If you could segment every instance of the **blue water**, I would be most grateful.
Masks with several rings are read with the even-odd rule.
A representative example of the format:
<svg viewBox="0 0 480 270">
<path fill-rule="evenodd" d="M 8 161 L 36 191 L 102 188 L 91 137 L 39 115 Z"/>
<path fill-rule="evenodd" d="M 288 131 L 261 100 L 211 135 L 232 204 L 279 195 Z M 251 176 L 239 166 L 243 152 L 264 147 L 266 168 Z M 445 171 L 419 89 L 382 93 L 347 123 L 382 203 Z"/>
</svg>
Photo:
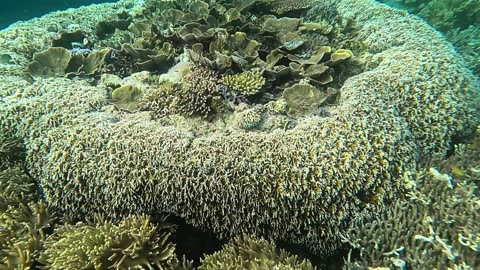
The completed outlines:
<svg viewBox="0 0 480 270">
<path fill-rule="evenodd" d="M 115 0 L 21 0 L 17 1 L 2 1 L 2 6 L 0 10 L 0 30 L 15 22 L 20 21 L 28 20 L 32 18 L 41 16 L 53 11 L 68 9 L 86 5 L 110 2 L 118 2 Z"/>
</svg>

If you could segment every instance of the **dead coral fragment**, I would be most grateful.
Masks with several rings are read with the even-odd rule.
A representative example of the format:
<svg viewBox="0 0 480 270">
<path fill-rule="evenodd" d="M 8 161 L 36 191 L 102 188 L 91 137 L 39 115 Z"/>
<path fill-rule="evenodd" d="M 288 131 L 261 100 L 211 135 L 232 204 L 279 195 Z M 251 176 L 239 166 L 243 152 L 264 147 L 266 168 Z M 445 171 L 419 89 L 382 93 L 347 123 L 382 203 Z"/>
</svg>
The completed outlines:
<svg viewBox="0 0 480 270">
<path fill-rule="evenodd" d="M 94 226 L 81 223 L 74 225 L 65 225 L 57 230 L 45 240 L 45 251 L 39 260 L 51 269 L 132 269 L 151 268 L 168 269 L 179 262 L 174 254 L 175 248 L 174 244 L 169 241 L 173 228 L 162 220 L 159 226 L 152 223 L 149 217 L 142 216 L 140 217 L 128 217 L 117 225 L 107 221 Z"/>
<path fill-rule="evenodd" d="M 259 92 L 262 88 L 265 83 L 265 78 L 258 72 L 246 71 L 239 74 L 229 75 L 225 75 L 222 79 L 222 83 L 233 90 L 242 94 L 246 96 L 253 95 Z"/>
<path fill-rule="evenodd" d="M 211 255 L 208 255 L 201 261 L 202 265 L 198 268 L 202 270 L 225 269 L 288 269 L 307 270 L 314 269 L 313 265 L 309 261 L 305 259 L 301 261 L 297 256 L 293 256 L 281 248 L 280 251 L 273 242 L 269 242 L 263 239 L 260 239 L 248 236 L 244 236 L 242 237 L 236 237 L 232 243 L 228 244 L 221 250 Z"/>
</svg>

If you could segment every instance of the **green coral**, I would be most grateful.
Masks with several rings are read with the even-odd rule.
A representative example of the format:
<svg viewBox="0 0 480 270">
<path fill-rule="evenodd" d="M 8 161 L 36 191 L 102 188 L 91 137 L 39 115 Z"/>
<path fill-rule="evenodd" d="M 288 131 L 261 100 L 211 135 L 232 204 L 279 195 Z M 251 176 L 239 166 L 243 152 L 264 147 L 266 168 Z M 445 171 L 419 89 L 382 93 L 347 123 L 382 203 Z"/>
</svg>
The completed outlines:
<svg viewBox="0 0 480 270">
<path fill-rule="evenodd" d="M 175 246 L 169 239 L 173 230 L 172 225 L 168 225 L 163 218 L 158 225 L 154 223 L 146 216 L 132 216 L 124 219 L 120 224 L 116 225 L 108 221 L 101 221 L 93 225 L 78 223 L 74 225 L 65 225 L 56 229 L 54 233 L 48 237 L 44 244 L 45 250 L 40 257 L 40 261 L 47 267 L 53 269 L 141 269 L 148 268 L 171 269 L 179 263 L 175 255 Z"/>
<path fill-rule="evenodd" d="M 244 235 L 241 237 L 236 237 L 231 243 L 226 245 L 219 251 L 213 254 L 206 256 L 201 262 L 200 270 L 229 269 L 241 270 L 244 269 L 271 269 L 294 270 L 311 270 L 315 269 L 311 263 L 305 259 L 301 260 L 296 256 L 290 254 L 282 249 L 278 249 L 275 244 L 264 239 Z"/>
<path fill-rule="evenodd" d="M 257 93 L 261 90 L 265 83 L 265 79 L 260 72 L 245 71 L 239 74 L 229 75 L 224 75 L 221 81 L 224 85 L 237 92 L 246 96 L 253 95 Z"/>
</svg>

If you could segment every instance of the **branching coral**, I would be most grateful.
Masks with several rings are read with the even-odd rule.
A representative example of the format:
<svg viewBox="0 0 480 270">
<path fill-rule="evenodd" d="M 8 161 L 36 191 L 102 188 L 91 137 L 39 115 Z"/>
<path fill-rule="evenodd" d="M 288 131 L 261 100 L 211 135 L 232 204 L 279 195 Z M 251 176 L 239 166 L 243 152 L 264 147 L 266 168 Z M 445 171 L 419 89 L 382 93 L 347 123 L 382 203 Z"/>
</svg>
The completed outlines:
<svg viewBox="0 0 480 270">
<path fill-rule="evenodd" d="M 194 69 L 191 74 L 187 75 L 181 88 L 175 95 L 171 108 L 173 112 L 188 115 L 188 116 L 196 114 L 205 117 L 212 113 L 214 110 L 214 100 L 219 98 L 219 94 L 217 85 L 218 83 L 218 75 L 214 71 L 204 67 L 199 67 Z"/>
<path fill-rule="evenodd" d="M 370 221 L 359 220 L 349 232 L 346 240 L 355 247 L 361 249 L 360 258 L 347 264 L 347 269 L 364 269 L 368 266 L 384 266 L 393 267 L 402 265 L 407 268 L 418 269 L 418 268 L 437 269 L 448 267 L 452 269 L 477 269 L 480 265 L 479 253 L 480 247 L 480 216 L 478 212 L 480 199 L 477 195 L 477 186 L 473 183 L 464 182 L 456 184 L 450 176 L 443 174 L 432 168 L 430 172 L 424 171 L 416 174 L 413 180 L 406 175 L 405 179 L 412 189 L 407 194 L 407 198 L 396 202 L 393 206 Z"/>
<path fill-rule="evenodd" d="M 0 172 L 0 269 L 30 269 L 34 263 L 42 249 L 46 234 L 51 228 L 54 218 L 50 210 L 42 200 L 38 201 L 38 192 L 33 181 L 19 169 L 8 169 Z"/>
<path fill-rule="evenodd" d="M 311 270 L 315 269 L 307 259 L 301 260 L 296 256 L 291 255 L 283 249 L 278 249 L 274 243 L 254 237 L 243 235 L 245 236 L 235 238 L 233 242 L 224 246 L 222 250 L 211 255 L 208 255 L 201 261 L 202 265 L 198 268 L 202 270 L 227 269 L 263 269 L 306 270 Z"/>
<path fill-rule="evenodd" d="M 230 75 L 226 75 L 222 77 L 221 81 L 224 85 L 241 94 L 246 96 L 253 95 L 259 92 L 262 88 L 265 83 L 265 79 L 260 72 L 245 71 L 239 74 Z"/>
<path fill-rule="evenodd" d="M 49 236 L 45 242 L 45 249 L 39 260 L 48 267 L 54 269 L 127 269 L 148 268 L 171 269 L 178 264 L 175 254 L 175 246 L 169 240 L 173 227 L 166 224 L 164 220 L 160 220 L 159 226 L 152 222 L 147 216 L 136 217 L 132 216 L 124 219 L 120 224 L 116 225 L 108 221 L 99 222 L 94 225 L 79 223 L 75 226 L 65 225 L 55 230 L 53 234 Z"/>
</svg>

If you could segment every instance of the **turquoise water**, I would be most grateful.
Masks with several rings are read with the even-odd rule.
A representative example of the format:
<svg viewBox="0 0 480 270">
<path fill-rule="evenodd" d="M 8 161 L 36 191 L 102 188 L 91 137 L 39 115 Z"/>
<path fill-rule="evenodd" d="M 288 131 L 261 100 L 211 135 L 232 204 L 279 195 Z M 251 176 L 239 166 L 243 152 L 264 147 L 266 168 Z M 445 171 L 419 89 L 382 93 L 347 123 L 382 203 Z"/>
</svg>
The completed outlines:
<svg viewBox="0 0 480 270">
<path fill-rule="evenodd" d="M 39 0 L 41 1 L 33 0 L 21 0 L 17 1 L 2 1 L 2 6 L 0 10 L 0 30 L 17 21 L 22 21 L 41 16 L 50 12 L 58 10 L 64 10 L 69 8 L 73 8 L 86 5 L 110 2 L 117 2 L 114 0 Z"/>
</svg>

